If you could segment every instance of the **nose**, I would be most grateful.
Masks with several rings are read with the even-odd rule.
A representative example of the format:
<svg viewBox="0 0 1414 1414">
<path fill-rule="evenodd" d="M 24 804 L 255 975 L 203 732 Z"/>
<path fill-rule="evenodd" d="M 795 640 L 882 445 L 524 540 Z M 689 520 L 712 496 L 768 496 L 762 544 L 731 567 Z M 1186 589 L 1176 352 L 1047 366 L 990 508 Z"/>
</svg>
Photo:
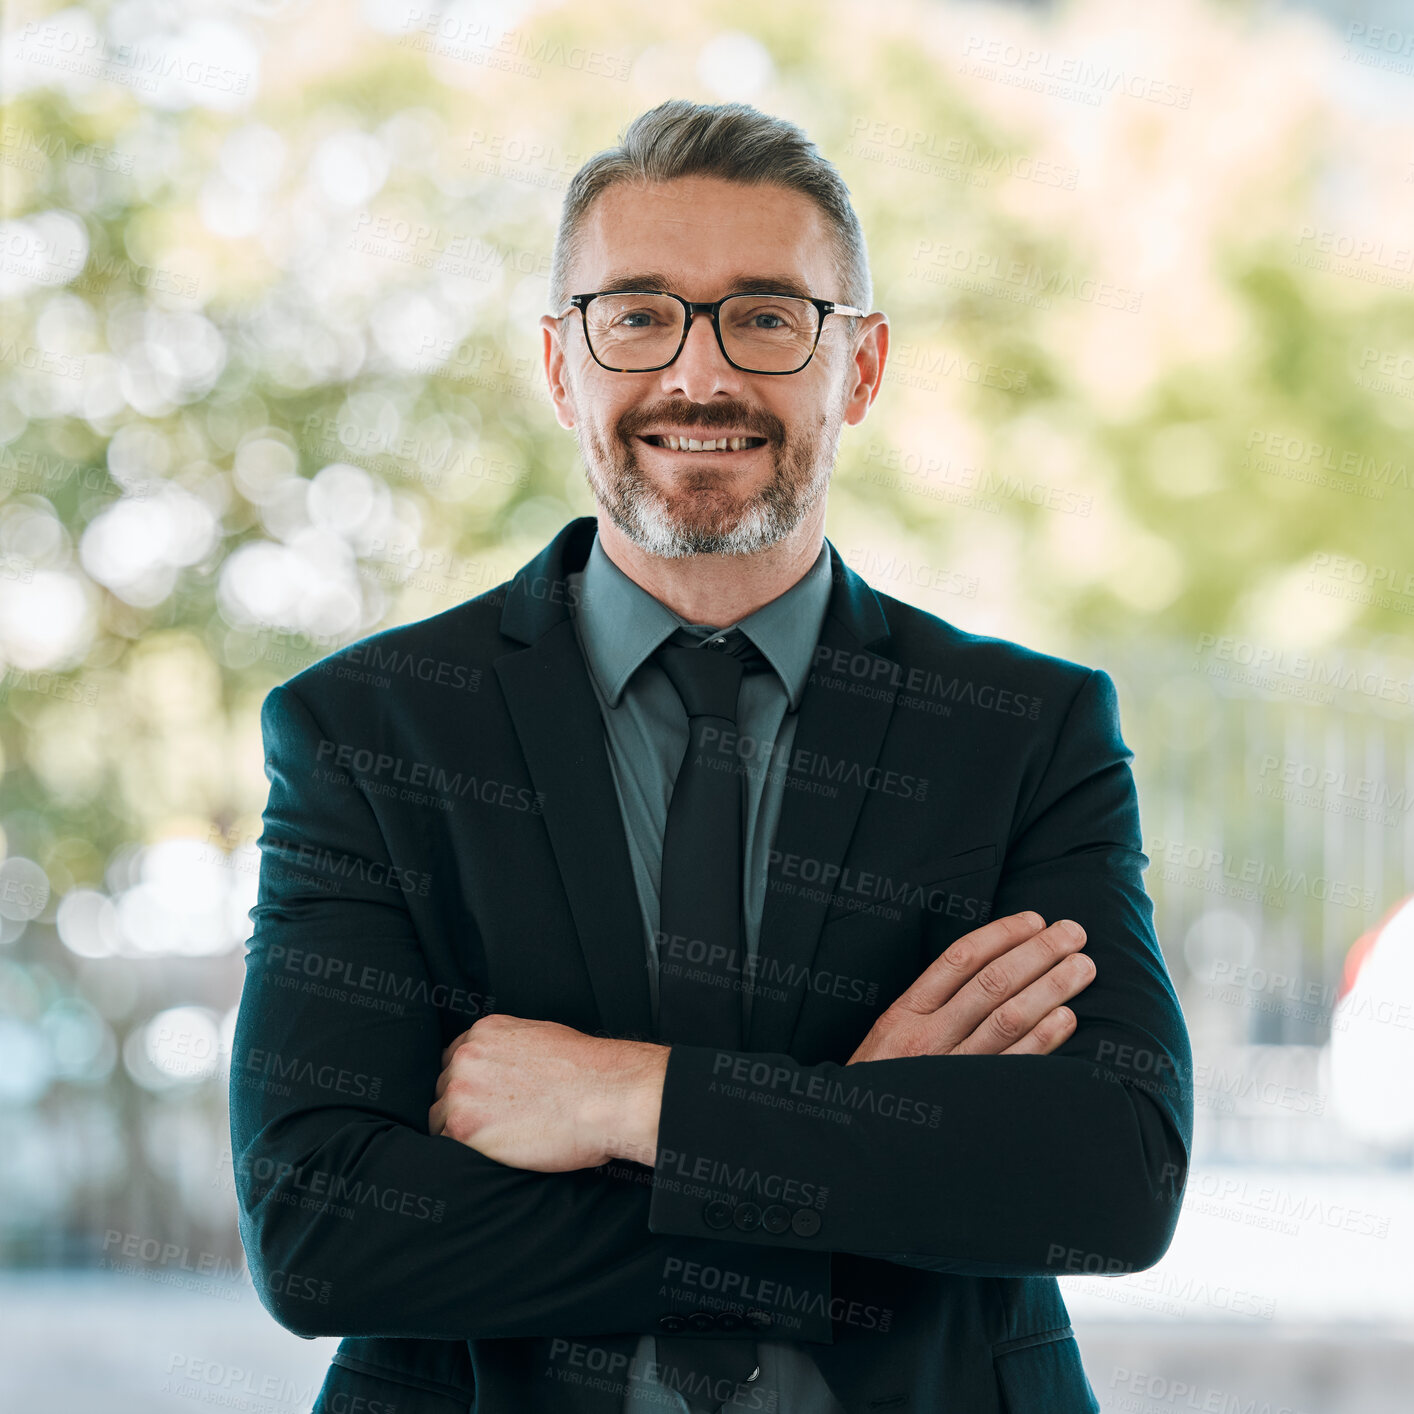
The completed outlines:
<svg viewBox="0 0 1414 1414">
<path fill-rule="evenodd" d="M 682 349 L 675 361 L 660 372 L 661 390 L 664 394 L 676 393 L 694 402 L 707 402 L 718 393 L 736 394 L 742 388 L 745 376 L 727 362 L 718 343 L 710 315 L 700 312 L 693 314 Z"/>
</svg>

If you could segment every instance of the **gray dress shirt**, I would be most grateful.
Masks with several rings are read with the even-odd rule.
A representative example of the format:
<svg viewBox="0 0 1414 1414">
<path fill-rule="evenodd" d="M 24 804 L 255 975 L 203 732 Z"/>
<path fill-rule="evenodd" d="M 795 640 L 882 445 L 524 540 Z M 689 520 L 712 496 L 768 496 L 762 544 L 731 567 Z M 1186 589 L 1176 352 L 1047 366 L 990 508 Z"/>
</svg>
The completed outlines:
<svg viewBox="0 0 1414 1414">
<path fill-rule="evenodd" d="M 779 821 L 785 777 L 800 704 L 831 593 L 829 546 L 825 543 L 809 571 L 788 590 L 733 626 L 691 625 L 621 571 L 606 554 L 596 534 L 583 570 L 569 574 L 571 618 L 605 722 L 605 743 L 618 798 L 645 929 L 644 942 L 655 1027 L 658 1011 L 659 881 L 664 830 L 673 783 L 688 742 L 687 716 L 675 688 L 651 655 L 680 628 L 699 641 L 738 626 L 774 669 L 744 675 L 738 706 L 739 753 L 745 796 L 743 891 L 747 956 L 752 966 L 757 953 L 770 850 Z M 761 1373 L 742 1402 L 723 1408 L 795 1414 L 845 1414 L 804 1346 L 763 1340 L 757 1344 Z M 684 1397 L 655 1381 L 655 1337 L 645 1333 L 636 1347 L 623 1414 L 691 1413 Z M 744 1027 L 750 1016 L 750 988 L 743 990 Z"/>
</svg>

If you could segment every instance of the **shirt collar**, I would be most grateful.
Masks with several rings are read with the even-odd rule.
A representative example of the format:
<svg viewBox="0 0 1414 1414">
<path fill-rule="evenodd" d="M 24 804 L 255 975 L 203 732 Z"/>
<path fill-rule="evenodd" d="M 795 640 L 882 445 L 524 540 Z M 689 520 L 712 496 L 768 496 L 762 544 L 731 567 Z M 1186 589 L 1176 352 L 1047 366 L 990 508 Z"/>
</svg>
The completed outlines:
<svg viewBox="0 0 1414 1414">
<path fill-rule="evenodd" d="M 616 708 L 631 677 L 648 657 L 679 628 L 703 628 L 689 623 L 629 577 L 608 557 L 596 532 L 583 571 L 577 575 L 579 594 L 570 598 L 588 661 L 606 700 Z M 739 627 L 773 667 L 787 691 L 790 710 L 798 710 L 831 594 L 830 546 L 825 540 L 809 571 L 785 592 L 730 627 Z"/>
</svg>

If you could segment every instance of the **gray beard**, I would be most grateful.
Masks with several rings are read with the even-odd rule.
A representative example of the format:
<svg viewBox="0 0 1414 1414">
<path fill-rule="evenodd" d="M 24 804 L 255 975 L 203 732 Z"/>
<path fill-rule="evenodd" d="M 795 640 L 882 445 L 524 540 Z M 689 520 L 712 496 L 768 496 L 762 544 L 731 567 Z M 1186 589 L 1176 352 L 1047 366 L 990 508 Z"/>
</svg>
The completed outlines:
<svg viewBox="0 0 1414 1414">
<path fill-rule="evenodd" d="M 601 509 L 629 541 L 648 554 L 669 560 L 698 554 L 747 555 L 758 553 L 789 537 L 825 493 L 837 456 L 841 418 L 833 408 L 822 420 L 817 436 L 787 452 L 772 448 L 772 474 L 766 486 L 737 508 L 720 510 L 674 508 L 643 471 L 639 448 L 633 440 L 617 458 L 591 430 L 587 436 L 577 427 L 580 456 L 587 479 Z M 674 495 L 680 507 L 694 497 L 694 489 L 690 485 Z"/>
</svg>

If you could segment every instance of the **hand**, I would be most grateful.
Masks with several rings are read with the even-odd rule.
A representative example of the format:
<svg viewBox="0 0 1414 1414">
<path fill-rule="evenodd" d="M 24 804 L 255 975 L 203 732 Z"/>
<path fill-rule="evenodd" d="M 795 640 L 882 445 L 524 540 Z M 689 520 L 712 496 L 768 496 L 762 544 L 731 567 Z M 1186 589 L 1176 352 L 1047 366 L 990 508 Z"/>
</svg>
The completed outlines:
<svg viewBox="0 0 1414 1414">
<path fill-rule="evenodd" d="M 1076 1023 L 1073 1011 L 1059 1004 L 1081 992 L 1095 976 L 1095 963 L 1078 951 L 1087 942 L 1084 930 L 1071 919 L 1048 926 L 1032 911 L 1002 917 L 955 940 L 880 1017 L 847 1063 L 925 1055 L 1048 1054 L 1070 1036 Z"/>
<path fill-rule="evenodd" d="M 435 1102 L 429 1110 L 429 1133 L 457 1140 L 507 1166 L 544 1172 L 559 1172 L 597 1166 L 622 1153 L 651 1165 L 656 1152 L 658 1119 L 669 1048 L 655 1044 L 589 1036 L 559 1023 L 494 1013 L 480 1019 L 443 1049 Z"/>
</svg>

